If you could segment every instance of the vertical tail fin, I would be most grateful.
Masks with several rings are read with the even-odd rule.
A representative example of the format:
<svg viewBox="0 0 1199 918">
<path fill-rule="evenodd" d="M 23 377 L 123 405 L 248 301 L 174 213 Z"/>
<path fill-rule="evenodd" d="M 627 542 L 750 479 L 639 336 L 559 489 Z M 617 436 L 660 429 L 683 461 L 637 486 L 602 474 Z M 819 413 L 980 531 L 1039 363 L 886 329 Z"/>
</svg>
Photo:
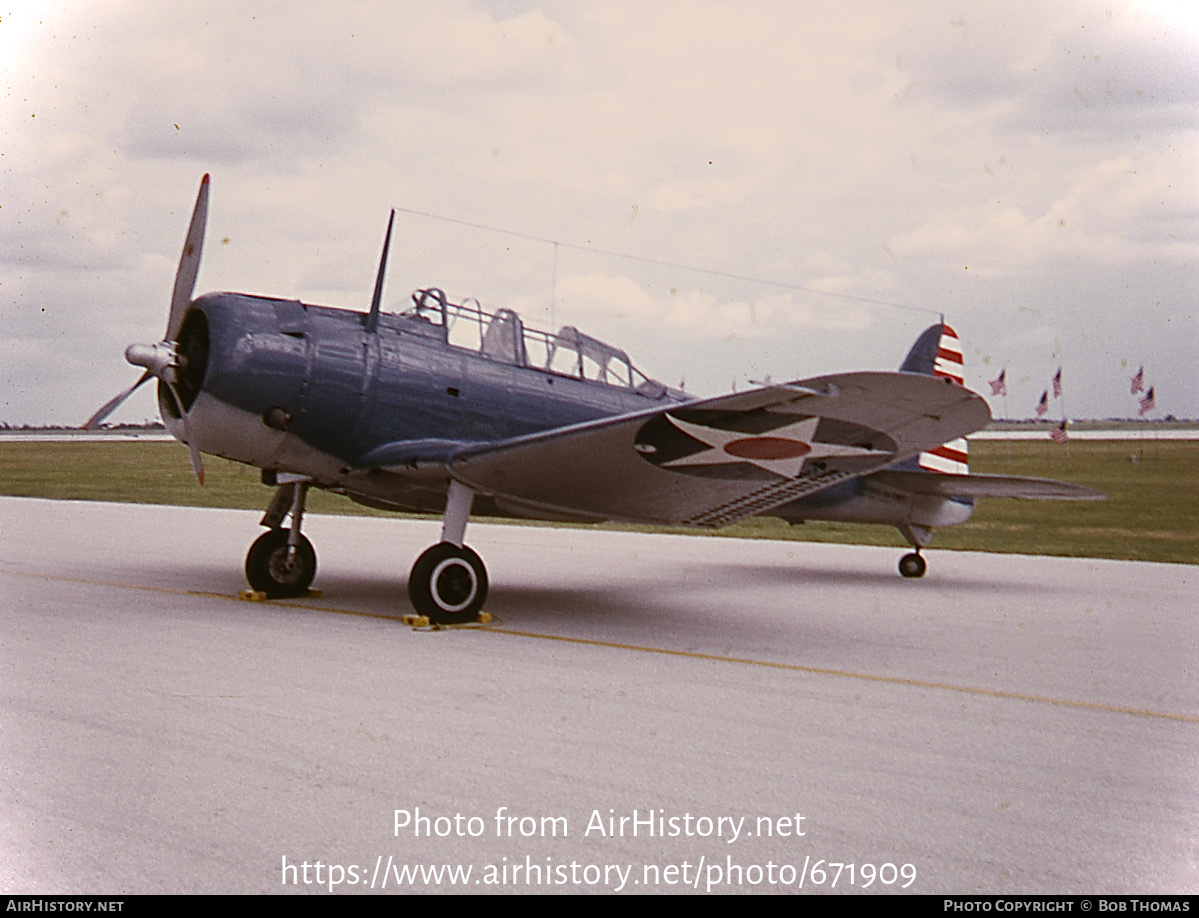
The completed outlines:
<svg viewBox="0 0 1199 918">
<path fill-rule="evenodd" d="M 949 379 L 959 385 L 964 385 L 963 356 L 961 345 L 956 332 L 946 324 L 942 323 L 930 327 L 917 339 L 900 368 L 901 372 L 909 372 Z M 950 474 L 969 474 L 968 445 L 963 437 L 942 445 L 934 450 L 920 454 L 916 463 L 920 469 Z"/>
</svg>

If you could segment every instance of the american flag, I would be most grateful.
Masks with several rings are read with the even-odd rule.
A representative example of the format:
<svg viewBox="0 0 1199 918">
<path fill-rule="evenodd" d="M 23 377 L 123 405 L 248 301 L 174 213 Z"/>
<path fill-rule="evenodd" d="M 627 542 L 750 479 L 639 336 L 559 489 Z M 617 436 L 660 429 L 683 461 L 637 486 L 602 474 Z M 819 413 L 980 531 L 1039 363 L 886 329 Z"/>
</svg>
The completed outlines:
<svg viewBox="0 0 1199 918">
<path fill-rule="evenodd" d="M 1061 424 L 1054 428 L 1049 435 L 1054 442 L 1060 444 L 1064 444 L 1068 441 L 1067 428 L 1067 423 L 1064 419 Z"/>
<path fill-rule="evenodd" d="M 1131 383 L 1130 390 L 1131 394 L 1135 395 L 1144 390 L 1144 370 L 1142 365 L 1136 374 L 1131 378 Z"/>
<path fill-rule="evenodd" d="M 1048 412 L 1048 391 L 1044 391 L 1035 409 L 1035 412 L 1038 418 L 1042 417 Z"/>
<path fill-rule="evenodd" d="M 1142 415 L 1154 409 L 1156 404 L 1155 399 L 1155 391 L 1154 387 L 1150 387 L 1143 397 L 1140 400 L 1140 414 Z"/>
<path fill-rule="evenodd" d="M 1053 394 L 1055 398 L 1061 398 L 1063 389 L 1062 384 L 1062 369 L 1059 367 L 1052 381 Z"/>
<path fill-rule="evenodd" d="M 1007 396 L 1006 377 L 1006 368 L 1004 368 L 996 379 L 989 382 L 992 395 Z"/>
</svg>

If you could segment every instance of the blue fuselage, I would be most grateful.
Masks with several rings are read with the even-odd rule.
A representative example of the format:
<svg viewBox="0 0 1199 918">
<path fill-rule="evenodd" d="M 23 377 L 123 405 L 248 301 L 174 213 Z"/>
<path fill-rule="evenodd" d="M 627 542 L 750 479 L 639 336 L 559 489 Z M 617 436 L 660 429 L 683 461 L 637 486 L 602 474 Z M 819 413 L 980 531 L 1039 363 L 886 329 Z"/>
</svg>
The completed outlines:
<svg viewBox="0 0 1199 918">
<path fill-rule="evenodd" d="M 214 292 L 194 301 L 180 335 L 179 350 L 193 357 L 180 385 L 194 438 L 202 451 L 275 471 L 311 476 L 319 486 L 346 490 L 345 476 L 388 445 L 412 444 L 411 456 L 433 459 L 452 446 L 498 440 L 685 400 L 683 393 L 653 385 L 638 389 L 515 362 L 451 343 L 446 326 L 417 315 L 380 315 L 376 330 L 367 332 L 364 313 L 243 294 Z M 172 400 L 160 392 L 160 406 L 169 429 L 184 437 Z"/>
<path fill-rule="evenodd" d="M 584 373 L 582 356 L 574 373 L 533 364 L 524 349 L 488 351 L 452 343 L 449 326 L 419 314 L 381 315 L 371 331 L 364 313 L 245 294 L 216 293 L 198 297 L 187 314 L 176 346 L 186 359 L 178 387 L 199 450 L 256 466 L 268 480 L 277 473 L 301 474 L 317 485 L 371 505 L 438 513 L 444 504 L 446 458 L 465 445 L 498 441 L 615 415 L 684 403 L 688 395 L 652 382 L 617 384 Z M 888 494 L 871 486 L 869 475 L 771 511 L 787 520 L 826 519 L 866 522 L 952 524 L 970 515 L 969 504 Z M 171 397 L 160 389 L 160 407 L 169 430 L 182 440 L 187 436 Z M 499 512 L 484 499 L 476 503 L 476 512 Z M 405 476 L 383 474 L 379 469 L 409 469 Z"/>
</svg>

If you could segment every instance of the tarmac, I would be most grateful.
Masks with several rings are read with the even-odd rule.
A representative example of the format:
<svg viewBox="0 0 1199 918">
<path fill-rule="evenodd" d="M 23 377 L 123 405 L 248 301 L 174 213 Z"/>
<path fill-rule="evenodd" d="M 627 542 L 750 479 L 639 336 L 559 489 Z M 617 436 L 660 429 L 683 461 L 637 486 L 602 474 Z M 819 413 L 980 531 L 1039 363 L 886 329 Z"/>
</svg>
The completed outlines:
<svg viewBox="0 0 1199 918">
<path fill-rule="evenodd" d="M 260 513 L 0 497 L 0 891 L 17 894 L 480 892 L 648 892 L 1193 893 L 1199 891 L 1199 712 L 1197 567 L 927 550 L 928 576 L 904 581 L 894 567 L 905 550 L 472 523 L 466 535 L 491 575 L 490 624 L 437 631 L 404 625 L 406 569 L 440 531 L 437 521 L 307 516 L 304 529 L 318 549 L 317 597 L 285 602 L 243 602 L 242 562 Z"/>
</svg>

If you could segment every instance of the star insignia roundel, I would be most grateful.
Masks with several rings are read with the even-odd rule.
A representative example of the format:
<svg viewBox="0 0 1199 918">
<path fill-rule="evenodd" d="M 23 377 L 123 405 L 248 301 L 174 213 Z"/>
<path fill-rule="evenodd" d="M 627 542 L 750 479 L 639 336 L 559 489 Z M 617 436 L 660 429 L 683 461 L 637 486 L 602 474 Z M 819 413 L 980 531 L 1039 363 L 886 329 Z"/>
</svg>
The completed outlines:
<svg viewBox="0 0 1199 918">
<path fill-rule="evenodd" d="M 662 468 L 684 470 L 733 465 L 748 466 L 785 478 L 799 477 L 807 462 L 833 458 L 870 458 L 893 455 L 892 449 L 876 449 L 874 444 L 854 445 L 842 442 L 826 442 L 818 439 L 817 433 L 821 420 L 817 417 L 801 418 L 764 431 L 750 432 L 724 429 L 684 420 L 668 413 L 664 417 L 675 430 L 687 436 L 690 448 L 697 442 L 707 448 L 686 450 L 683 455 L 674 455 L 680 448 L 662 450 L 653 442 L 670 440 L 661 424 L 652 440 L 640 435 L 635 447 L 647 459 Z M 859 433 L 868 435 L 874 433 L 861 428 Z"/>
</svg>

